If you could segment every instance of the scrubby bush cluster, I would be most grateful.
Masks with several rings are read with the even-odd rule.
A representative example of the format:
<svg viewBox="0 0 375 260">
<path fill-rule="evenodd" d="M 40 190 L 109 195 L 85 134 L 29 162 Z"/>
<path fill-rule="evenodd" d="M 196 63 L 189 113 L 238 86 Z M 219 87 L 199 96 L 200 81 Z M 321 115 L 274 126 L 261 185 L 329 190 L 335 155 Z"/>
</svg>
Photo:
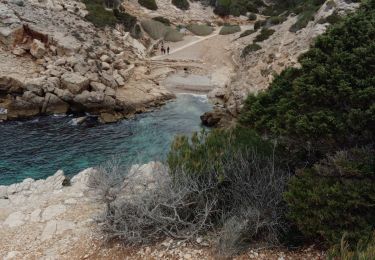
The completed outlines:
<svg viewBox="0 0 375 260">
<path fill-rule="evenodd" d="M 137 22 L 137 18 L 127 13 L 123 10 L 120 11 L 117 7 L 120 5 L 115 1 L 111 1 L 95 0 L 91 1 L 87 0 L 84 0 L 88 13 L 85 18 L 96 26 L 101 27 L 109 26 L 113 26 L 117 24 L 123 24 L 126 31 L 132 31 Z M 113 11 L 105 9 L 106 6 L 109 5 L 113 7 Z"/>
<path fill-rule="evenodd" d="M 312 168 L 300 170 L 297 174 L 290 182 L 288 191 L 285 195 L 285 198 L 288 203 L 290 209 L 289 218 L 295 222 L 300 229 L 307 237 L 312 238 L 320 237 L 331 244 L 338 243 L 344 234 L 348 233 L 347 238 L 349 242 L 354 243 L 360 240 L 368 240 L 375 229 L 375 207 L 374 203 L 375 187 L 374 183 L 375 177 L 375 150 L 363 148 L 355 148 L 345 151 L 340 151 L 318 163 L 314 164 Z"/>
<path fill-rule="evenodd" d="M 183 35 L 179 32 L 171 27 L 166 25 L 165 24 L 155 20 L 143 20 L 142 22 L 141 20 L 141 25 L 145 32 L 147 32 L 150 37 L 155 40 L 158 39 L 165 39 L 165 40 L 174 42 L 179 41 L 183 39 Z"/>
<path fill-rule="evenodd" d="M 219 33 L 220 35 L 224 35 L 233 34 L 241 31 L 241 29 L 239 25 L 224 25 L 221 29 Z"/>
<path fill-rule="evenodd" d="M 113 170 L 101 169 L 98 174 L 94 178 L 95 189 L 100 191 L 107 206 L 106 210 L 99 220 L 104 232 L 111 238 L 119 238 L 130 244 L 149 243 L 167 236 L 182 239 L 189 239 L 216 230 L 221 230 L 218 245 L 220 251 L 224 254 L 231 254 L 245 248 L 248 242 L 261 243 L 265 245 L 272 245 L 277 244 L 281 233 L 288 227 L 283 216 L 286 208 L 282 196 L 288 177 L 288 171 L 278 165 L 274 146 L 262 140 L 250 130 L 241 129 L 229 132 L 218 130 L 209 134 L 205 133 L 197 134 L 190 139 L 183 137 L 177 138 L 173 144 L 168 160 L 170 166 L 169 175 L 164 173 L 157 173 L 157 183 L 142 192 L 129 190 L 125 194 L 123 190 L 137 186 L 128 181 L 118 180 L 119 166 Z M 116 181 L 108 181 L 112 176 L 116 176 Z M 225 143 L 218 143 L 219 139 Z"/>
<path fill-rule="evenodd" d="M 261 49 L 262 47 L 260 45 L 253 43 L 248 45 L 242 50 L 241 57 L 244 58 L 248 55 L 253 52 L 255 52 Z"/>
<path fill-rule="evenodd" d="M 104 2 L 101 0 L 84 0 L 88 13 L 85 18 L 96 26 L 101 27 L 110 26 L 114 26 L 117 22 L 117 20 L 113 12 L 105 9 Z"/>
<path fill-rule="evenodd" d="M 273 33 L 274 35 L 275 30 L 266 28 L 262 28 L 262 29 L 259 34 L 255 37 L 254 42 L 261 42 L 268 39 Z"/>
<path fill-rule="evenodd" d="M 172 25 L 171 24 L 170 20 L 167 18 L 160 16 L 156 16 L 158 17 L 154 17 L 151 19 L 162 23 L 168 26 Z"/>
<path fill-rule="evenodd" d="M 240 34 L 239 38 L 245 37 L 250 35 L 256 32 L 254 31 L 256 30 L 254 30 L 248 29 L 250 30 L 246 30 Z"/>
<path fill-rule="evenodd" d="M 262 0 L 219 0 L 213 2 L 214 8 L 214 12 L 217 14 L 221 16 L 233 15 L 234 16 L 246 15 L 247 11 L 248 12 L 258 13 L 260 8 L 261 10 L 265 5 Z"/>
<path fill-rule="evenodd" d="M 188 10 L 190 6 L 189 2 L 187 1 L 189 0 L 172 0 L 172 4 L 176 6 L 178 8 L 182 10 Z"/>
<path fill-rule="evenodd" d="M 289 217 L 307 237 L 322 240 L 329 244 L 338 243 L 345 231 L 351 246 L 361 239 L 365 239 L 374 229 L 374 210 L 375 182 L 374 173 L 375 107 L 373 101 L 375 97 L 375 79 L 372 69 L 375 65 L 375 46 L 372 39 L 375 34 L 375 1 L 371 0 L 364 4 L 357 13 L 346 18 L 338 23 L 317 39 L 309 51 L 300 57 L 301 68 L 289 68 L 277 76 L 267 91 L 248 97 L 241 115 L 241 123 L 255 130 L 268 138 L 277 138 L 280 144 L 287 152 L 286 162 L 296 170 L 297 174 L 289 184 L 289 190 L 285 195 L 290 210 Z"/>
<path fill-rule="evenodd" d="M 158 7 L 155 0 L 138 0 L 138 3 L 142 6 L 150 10 L 157 10 L 158 8 Z"/>
<path fill-rule="evenodd" d="M 214 30 L 213 27 L 210 26 L 205 24 L 189 24 L 186 28 L 194 34 L 198 36 L 205 36 L 210 35 L 213 31 Z"/>
</svg>

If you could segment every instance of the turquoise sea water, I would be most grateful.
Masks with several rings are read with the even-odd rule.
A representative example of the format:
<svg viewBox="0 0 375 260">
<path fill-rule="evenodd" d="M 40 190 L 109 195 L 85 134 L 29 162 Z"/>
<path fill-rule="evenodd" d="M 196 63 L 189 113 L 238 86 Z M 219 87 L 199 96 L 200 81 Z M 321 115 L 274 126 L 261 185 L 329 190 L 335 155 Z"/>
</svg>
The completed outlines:
<svg viewBox="0 0 375 260">
<path fill-rule="evenodd" d="M 178 134 L 189 134 L 202 128 L 199 116 L 211 108 L 206 97 L 180 94 L 177 99 L 152 112 L 138 115 L 134 119 L 122 121 L 114 124 L 100 125 L 81 125 L 75 126 L 71 124 L 72 117 L 39 117 L 32 120 L 0 123 L 0 185 L 7 185 L 21 181 L 26 178 L 32 178 L 36 179 L 45 178 L 53 174 L 59 169 L 63 169 L 67 175 L 73 175 L 86 168 L 98 165 L 114 157 L 129 165 L 133 163 L 146 162 L 153 160 L 164 160 L 174 136 Z"/>
</svg>

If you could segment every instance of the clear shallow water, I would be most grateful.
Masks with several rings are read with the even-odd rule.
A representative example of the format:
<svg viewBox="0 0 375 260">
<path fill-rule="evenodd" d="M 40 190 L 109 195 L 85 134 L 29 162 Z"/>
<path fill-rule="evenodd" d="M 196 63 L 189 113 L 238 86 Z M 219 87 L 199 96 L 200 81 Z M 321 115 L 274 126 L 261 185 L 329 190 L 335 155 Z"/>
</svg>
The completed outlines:
<svg viewBox="0 0 375 260">
<path fill-rule="evenodd" d="M 72 126 L 70 117 L 41 117 L 31 120 L 19 122 L 8 122 L 0 124 L 0 185 L 7 185 L 21 181 L 26 178 L 32 178 L 36 179 L 45 178 L 53 174 L 59 169 L 63 169 L 67 175 L 73 175 L 86 168 L 94 166 L 109 160 L 115 156 L 126 164 L 145 162 L 164 159 L 168 151 L 174 136 L 178 134 L 189 134 L 202 128 L 199 116 L 211 108 L 205 97 L 181 94 L 173 101 L 153 112 L 137 115 L 134 119 L 122 121 L 114 124 L 98 125 L 91 127 L 84 125 Z"/>
</svg>

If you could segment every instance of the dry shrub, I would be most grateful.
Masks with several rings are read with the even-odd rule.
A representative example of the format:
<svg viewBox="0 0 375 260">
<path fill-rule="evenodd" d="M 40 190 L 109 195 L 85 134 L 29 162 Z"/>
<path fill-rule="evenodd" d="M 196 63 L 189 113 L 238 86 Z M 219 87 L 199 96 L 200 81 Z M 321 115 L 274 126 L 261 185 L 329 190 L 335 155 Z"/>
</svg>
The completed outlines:
<svg viewBox="0 0 375 260">
<path fill-rule="evenodd" d="M 259 154 L 254 150 L 232 152 L 224 156 L 221 160 L 222 169 L 220 173 L 214 169 L 208 170 L 204 176 L 187 171 L 183 164 L 167 174 L 167 168 L 162 168 L 157 172 L 150 185 L 143 185 L 144 190 L 139 190 L 138 185 L 132 181 L 132 177 L 126 176 L 124 181 L 109 181 L 112 175 L 106 170 L 98 170 L 105 176 L 97 179 L 104 181 L 105 191 L 101 193 L 107 206 L 105 211 L 98 220 L 107 239 L 120 239 L 129 244 L 142 244 L 154 242 L 166 237 L 187 240 L 206 233 L 219 230 L 218 252 L 227 255 L 235 254 L 245 248 L 251 243 L 273 245 L 278 243 L 279 234 L 286 226 L 283 220 L 285 206 L 282 200 L 282 196 L 289 174 L 275 165 L 274 157 L 265 157 Z M 113 177 L 122 175 L 117 174 L 119 167 L 115 167 Z M 117 183 L 117 188 L 105 183 Z M 114 196 L 113 191 L 117 192 Z"/>
</svg>

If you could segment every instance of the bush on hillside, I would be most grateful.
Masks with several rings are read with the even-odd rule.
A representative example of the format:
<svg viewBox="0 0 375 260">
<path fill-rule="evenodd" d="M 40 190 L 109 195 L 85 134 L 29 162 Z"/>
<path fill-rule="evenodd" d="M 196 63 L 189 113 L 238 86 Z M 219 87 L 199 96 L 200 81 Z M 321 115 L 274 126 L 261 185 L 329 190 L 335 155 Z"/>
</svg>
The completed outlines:
<svg viewBox="0 0 375 260">
<path fill-rule="evenodd" d="M 300 230 L 309 238 L 322 238 L 330 244 L 333 245 L 340 242 L 341 237 L 346 233 L 348 241 L 353 245 L 361 239 L 367 240 L 372 234 L 375 229 L 375 207 L 374 203 L 375 193 L 375 150 L 367 148 L 361 149 L 356 148 L 346 151 L 341 151 L 316 164 L 310 169 L 305 169 L 298 172 L 297 176 L 293 177 L 290 182 L 285 197 L 289 207 L 289 218 L 296 223 Z"/>
<path fill-rule="evenodd" d="M 151 38 L 155 40 L 164 38 L 165 34 L 166 35 L 170 28 L 164 24 L 160 22 L 153 20 L 143 20 L 142 22 L 141 20 L 141 25 L 145 32 L 147 32 Z"/>
<path fill-rule="evenodd" d="M 209 26 L 205 24 L 191 24 L 186 27 L 186 28 L 194 34 L 198 36 L 205 36 L 209 35 L 214 31 L 213 27 Z"/>
<path fill-rule="evenodd" d="M 306 27 L 309 22 L 315 19 L 314 18 L 314 17 L 316 10 L 312 9 L 313 10 L 308 10 L 298 15 L 298 17 L 296 23 L 291 26 L 289 30 L 291 32 L 296 32 Z"/>
<path fill-rule="evenodd" d="M 267 23 L 272 26 L 273 25 L 275 25 L 283 23 L 285 20 L 286 22 L 287 17 L 283 16 L 273 16 L 267 19 Z"/>
<path fill-rule="evenodd" d="M 214 1 L 214 11 L 217 15 L 222 16 L 232 15 L 235 16 L 245 15 L 249 12 L 256 13 L 258 12 L 258 9 L 263 8 L 265 5 L 263 1 L 259 0 L 217 0 L 219 1 Z"/>
<path fill-rule="evenodd" d="M 131 35 L 133 38 L 138 39 L 142 38 L 143 32 L 142 34 L 142 30 L 139 24 L 136 24 L 131 31 Z"/>
<path fill-rule="evenodd" d="M 251 21 L 255 21 L 257 19 L 257 15 L 254 13 L 250 13 L 248 16 L 248 20 Z"/>
<path fill-rule="evenodd" d="M 171 24 L 170 20 L 167 18 L 161 17 L 163 16 L 157 16 L 159 17 L 155 17 L 151 19 L 162 23 L 168 26 L 172 25 Z"/>
<path fill-rule="evenodd" d="M 240 34 L 239 38 L 245 37 L 250 35 L 256 32 L 255 30 L 252 30 L 248 29 L 250 30 L 245 30 L 244 32 Z"/>
<path fill-rule="evenodd" d="M 254 129 L 259 133 L 266 135 L 270 138 L 279 138 L 288 151 L 291 163 L 302 165 L 311 164 L 322 158 L 328 153 L 332 153 L 338 150 L 374 143 L 375 137 L 375 108 L 374 103 L 375 95 L 373 67 L 375 67 L 374 43 L 372 39 L 375 34 L 375 4 L 373 0 L 361 8 L 356 13 L 348 17 L 317 38 L 310 50 L 299 58 L 301 65 L 300 69 L 291 68 L 287 69 L 277 76 L 267 91 L 254 95 L 250 95 L 245 103 L 241 116 L 241 123 Z"/>
<path fill-rule="evenodd" d="M 248 45 L 242 50 L 241 57 L 244 58 L 248 55 L 253 52 L 255 52 L 261 49 L 262 47 L 260 45 L 256 44 L 253 43 Z"/>
<path fill-rule="evenodd" d="M 120 23 L 124 25 L 125 31 L 132 31 L 137 22 L 137 18 L 125 12 L 122 12 L 117 9 L 116 8 L 113 12 L 115 16 L 117 19 L 118 23 Z"/>
<path fill-rule="evenodd" d="M 178 31 L 174 29 L 170 29 L 166 34 L 164 37 L 164 40 L 172 42 L 176 42 L 184 40 L 183 39 L 184 35 L 182 34 Z"/>
<path fill-rule="evenodd" d="M 276 30 L 266 28 L 262 28 L 262 29 L 259 34 L 255 37 L 254 42 L 254 43 L 257 42 L 261 42 L 268 39 L 275 31 Z"/>
<path fill-rule="evenodd" d="M 142 6 L 150 10 L 157 10 L 158 8 L 158 7 L 155 0 L 138 0 L 138 3 Z"/>
<path fill-rule="evenodd" d="M 189 0 L 172 0 L 172 4 L 176 6 L 178 8 L 182 10 L 188 10 L 190 6 L 189 2 L 187 1 Z"/>
<path fill-rule="evenodd" d="M 243 149 L 226 151 L 221 148 L 222 152 L 219 157 L 207 157 L 198 159 L 207 165 L 203 168 L 191 168 L 195 162 L 182 159 L 184 164 L 172 165 L 173 169 L 168 173 L 165 167 L 153 167 L 153 174 L 156 180 L 150 185 L 146 186 L 144 190 L 140 190 L 136 179 L 138 168 L 127 174 L 120 166 L 104 167 L 99 168 L 96 174 L 90 176 L 89 182 L 106 206 L 104 212 L 99 216 L 98 221 L 103 233 L 107 239 L 119 239 L 128 244 L 143 244 L 158 241 L 167 237 L 194 241 L 197 236 L 201 236 L 213 231 L 219 231 L 218 251 L 224 255 L 232 255 L 246 248 L 250 242 L 256 242 L 265 245 L 273 245 L 278 244 L 278 238 L 286 227 L 284 220 L 285 204 L 281 198 L 288 178 L 288 173 L 278 167 L 272 154 L 267 155 L 250 146 Z M 212 148 L 201 139 L 182 144 L 179 139 L 179 146 L 174 148 L 172 152 L 173 156 L 179 156 L 190 150 L 190 153 L 213 152 Z M 216 138 L 223 133 L 226 140 L 230 133 L 215 132 Z M 213 140 L 210 136 L 206 136 L 211 144 Z M 254 141 L 260 137 L 253 136 Z M 204 161 L 210 158 L 214 161 Z"/>
<path fill-rule="evenodd" d="M 355 248 L 353 249 L 347 240 L 347 234 L 344 234 L 340 242 L 340 244 L 338 244 L 332 247 L 328 252 L 328 256 L 327 258 L 331 260 L 336 259 L 349 260 L 358 259 L 360 260 L 375 259 L 375 233 L 374 231 L 372 238 L 367 242 L 368 241 L 363 241 L 359 242 Z"/>
<path fill-rule="evenodd" d="M 233 34 L 241 31 L 241 29 L 239 25 L 224 25 L 221 29 L 219 33 L 220 35 L 224 35 Z"/>
<path fill-rule="evenodd" d="M 254 29 L 255 31 L 266 25 L 267 21 L 265 20 L 260 20 L 256 21 L 254 25 Z"/>
<path fill-rule="evenodd" d="M 84 0 L 88 13 L 85 17 L 85 18 L 96 26 L 98 27 L 113 26 L 116 24 L 117 20 L 113 12 L 114 11 L 109 11 L 104 8 L 104 5 L 102 0 Z"/>
</svg>

